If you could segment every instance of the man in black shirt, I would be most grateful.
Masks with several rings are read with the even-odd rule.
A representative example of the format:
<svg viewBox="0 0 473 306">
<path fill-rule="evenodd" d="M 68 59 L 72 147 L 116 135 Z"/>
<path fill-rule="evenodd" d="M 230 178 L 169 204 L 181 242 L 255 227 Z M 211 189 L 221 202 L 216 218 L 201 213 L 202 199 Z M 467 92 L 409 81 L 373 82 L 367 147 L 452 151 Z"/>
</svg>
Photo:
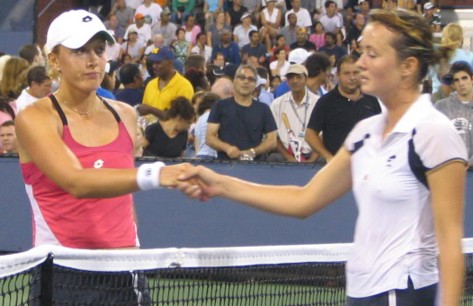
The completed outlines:
<svg viewBox="0 0 473 306">
<path fill-rule="evenodd" d="M 341 58 L 337 66 L 337 72 L 339 83 L 334 89 L 320 98 L 315 106 L 310 118 L 305 136 L 305 140 L 314 151 L 319 153 L 328 163 L 341 146 L 348 134 L 358 121 L 382 112 L 379 103 L 375 97 L 363 94 L 360 89 L 359 76 L 359 71 L 355 64 L 357 59 L 350 55 Z M 322 132 L 323 137 L 319 136 Z"/>
</svg>

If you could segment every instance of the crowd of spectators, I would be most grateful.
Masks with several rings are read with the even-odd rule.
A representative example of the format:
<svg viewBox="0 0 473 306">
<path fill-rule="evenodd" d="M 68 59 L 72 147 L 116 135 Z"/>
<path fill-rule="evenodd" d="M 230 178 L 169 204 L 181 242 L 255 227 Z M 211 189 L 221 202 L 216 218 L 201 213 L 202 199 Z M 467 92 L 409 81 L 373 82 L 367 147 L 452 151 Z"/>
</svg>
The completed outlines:
<svg viewBox="0 0 473 306">
<path fill-rule="evenodd" d="M 116 43 L 107 45 L 106 54 L 108 61 L 102 86 L 96 91 L 99 96 L 124 102 L 135 107 L 139 115 L 138 123 L 143 139 L 136 151 L 136 156 L 151 155 L 168 158 L 177 157 L 265 160 L 274 153 L 269 160 L 313 162 L 330 158 L 338 146 L 325 148 L 324 144 L 333 142 L 342 143 L 345 135 L 357 121 L 381 111 L 371 97 L 366 97 L 360 90 L 356 72 L 352 72 L 339 86 L 340 61 L 354 63 L 361 53 L 359 44 L 363 28 L 374 3 L 369 0 L 265 0 L 259 1 L 233 0 L 113 0 L 97 12 L 110 34 L 115 37 Z M 33 102 L 54 92 L 60 79 L 47 70 L 47 50 L 36 44 L 26 44 L 18 51 L 18 55 L 0 54 L 0 123 L 14 121 L 16 114 Z M 416 11 L 424 16 L 434 32 L 441 33 L 442 39 L 439 49 L 443 55 L 440 64 L 431 68 L 423 90 L 432 94 L 434 100 L 448 97 L 453 88 L 443 80 L 453 62 L 459 59 L 464 60 L 473 66 L 473 54 L 461 49 L 463 36 L 459 24 L 443 25 L 436 3 L 418 0 L 395 1 L 383 0 L 376 8 L 389 9 L 402 8 Z M 365 114 L 353 113 L 341 102 L 339 109 L 332 107 L 322 113 L 323 107 L 315 105 L 321 96 L 327 105 L 345 99 L 353 102 L 369 100 L 371 109 Z M 323 120 L 328 111 L 347 113 L 334 116 L 344 121 L 343 133 L 337 132 L 337 122 L 326 125 Z M 284 103 L 295 103 L 293 107 L 285 110 L 284 115 L 289 118 L 289 127 L 285 126 L 278 111 Z M 291 146 L 298 145 L 307 158 L 297 160 Z M 297 133 L 292 143 L 286 134 L 292 124 Z M 349 97 L 344 93 L 350 85 L 356 94 Z M 297 114 L 299 108 L 305 112 L 303 119 Z M 318 118 L 318 123 L 309 123 L 309 118 Z M 293 155 L 283 154 L 282 148 L 287 149 Z M 337 140 L 329 139 L 331 134 L 337 134 Z M 353 120 L 346 124 L 349 114 Z M 87 7 L 91 12 L 97 8 Z"/>
</svg>

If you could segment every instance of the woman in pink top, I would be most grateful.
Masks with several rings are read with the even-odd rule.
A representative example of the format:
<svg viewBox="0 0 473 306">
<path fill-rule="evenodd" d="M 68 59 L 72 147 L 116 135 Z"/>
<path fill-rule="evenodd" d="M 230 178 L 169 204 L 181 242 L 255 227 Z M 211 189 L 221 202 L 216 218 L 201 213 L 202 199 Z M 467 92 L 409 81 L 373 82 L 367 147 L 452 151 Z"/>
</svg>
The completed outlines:
<svg viewBox="0 0 473 306">
<path fill-rule="evenodd" d="M 315 44 L 318 51 L 321 47 L 325 46 L 325 31 L 323 26 L 321 22 L 318 21 L 314 23 L 313 29 L 314 27 L 314 33 L 309 36 L 309 41 Z"/>
</svg>

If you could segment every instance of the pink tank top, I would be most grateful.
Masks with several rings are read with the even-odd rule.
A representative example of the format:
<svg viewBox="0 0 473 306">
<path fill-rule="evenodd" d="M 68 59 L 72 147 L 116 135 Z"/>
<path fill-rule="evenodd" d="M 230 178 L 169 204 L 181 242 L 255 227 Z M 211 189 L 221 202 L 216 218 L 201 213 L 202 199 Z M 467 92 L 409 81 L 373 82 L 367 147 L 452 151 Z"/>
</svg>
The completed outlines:
<svg viewBox="0 0 473 306">
<path fill-rule="evenodd" d="M 33 219 L 33 245 L 51 244 L 74 248 L 113 248 L 134 247 L 139 245 L 134 217 L 133 199 L 131 194 L 111 198 L 99 199 L 77 199 L 63 190 L 39 170 L 33 162 L 21 164 L 26 190 L 31 203 Z M 134 168 L 133 142 L 124 124 L 114 109 L 106 102 L 102 100 L 105 106 L 111 111 L 118 123 L 119 131 L 118 137 L 110 143 L 102 146 L 92 147 L 83 146 L 74 140 L 69 129 L 66 117 L 55 97 L 51 95 L 50 97 L 63 123 L 63 141 L 77 157 L 84 168 Z"/>
</svg>

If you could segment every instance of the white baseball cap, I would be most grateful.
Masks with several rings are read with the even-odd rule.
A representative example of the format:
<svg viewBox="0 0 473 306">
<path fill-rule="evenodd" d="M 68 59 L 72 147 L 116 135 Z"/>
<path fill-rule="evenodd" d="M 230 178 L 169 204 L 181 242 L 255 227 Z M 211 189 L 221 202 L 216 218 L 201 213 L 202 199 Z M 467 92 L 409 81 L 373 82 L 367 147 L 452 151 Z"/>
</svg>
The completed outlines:
<svg viewBox="0 0 473 306">
<path fill-rule="evenodd" d="M 311 54 L 310 52 L 305 49 L 301 48 L 297 48 L 289 52 L 288 61 L 291 64 L 303 64 L 306 60 Z"/>
<path fill-rule="evenodd" d="M 46 46 L 48 54 L 59 44 L 71 49 L 77 49 L 83 46 L 94 36 L 99 33 L 103 34 L 103 37 L 110 43 L 114 45 L 115 41 L 112 35 L 106 30 L 105 26 L 97 16 L 84 10 L 71 10 L 61 14 L 53 20 L 48 29 Z"/>
</svg>

